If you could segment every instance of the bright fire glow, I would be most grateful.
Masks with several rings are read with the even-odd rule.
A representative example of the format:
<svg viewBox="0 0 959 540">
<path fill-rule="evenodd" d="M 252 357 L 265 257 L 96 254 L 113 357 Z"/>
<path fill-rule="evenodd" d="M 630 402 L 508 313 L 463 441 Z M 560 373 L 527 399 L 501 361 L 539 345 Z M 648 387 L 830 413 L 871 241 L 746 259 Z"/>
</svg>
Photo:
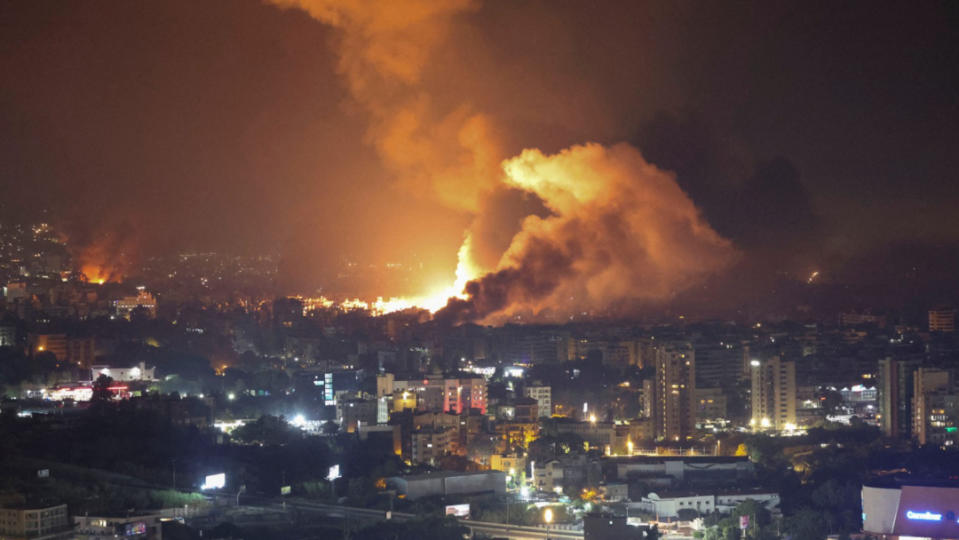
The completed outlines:
<svg viewBox="0 0 959 540">
<path fill-rule="evenodd" d="M 86 264 L 81 267 L 81 271 L 87 279 L 88 283 L 95 283 L 101 285 L 107 282 L 111 272 L 107 269 L 100 265 L 90 264 Z"/>
<path fill-rule="evenodd" d="M 445 306 L 450 298 L 466 299 L 465 288 L 469 281 L 479 276 L 480 272 L 470 261 L 471 236 L 467 236 L 458 252 L 458 261 L 453 284 L 445 286 L 439 286 L 423 295 L 408 297 L 394 297 L 388 298 L 378 297 L 372 301 L 365 301 L 357 298 L 343 300 L 338 302 L 323 296 L 312 298 L 303 298 L 305 312 L 318 308 L 337 308 L 345 311 L 358 310 L 365 310 L 374 315 L 381 315 L 415 308 L 424 309 L 434 313 Z"/>
</svg>

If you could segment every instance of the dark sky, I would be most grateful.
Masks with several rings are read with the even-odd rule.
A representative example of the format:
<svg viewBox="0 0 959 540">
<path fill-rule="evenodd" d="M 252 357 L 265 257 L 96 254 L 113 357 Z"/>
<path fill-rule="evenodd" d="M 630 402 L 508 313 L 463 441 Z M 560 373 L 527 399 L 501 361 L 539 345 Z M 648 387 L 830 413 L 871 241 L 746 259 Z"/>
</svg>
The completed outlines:
<svg viewBox="0 0 959 540">
<path fill-rule="evenodd" d="M 903 243 L 948 248 L 959 242 L 959 190 L 955 189 L 959 160 L 959 13 L 956 2 L 883 3 L 869 2 L 735 3 L 669 2 L 488 2 L 455 18 L 448 42 L 431 57 L 422 82 L 440 104 L 466 103 L 496 119 L 508 156 L 533 146 L 550 153 L 581 142 L 632 142 L 653 163 L 677 173 L 677 179 L 715 229 L 763 266 L 792 265 L 797 274 L 813 268 L 843 269 Z M 376 263 L 418 257 L 437 277 L 450 272 L 470 215 L 414 190 L 400 188 L 369 143 L 367 111 L 355 105 L 336 67 L 336 31 L 296 10 L 283 10 L 255 1 L 97 1 L 0 1 L 0 177 L 4 214 L 31 217 L 42 208 L 81 239 L 118 229 L 136 238 L 142 253 L 207 248 L 282 254 L 291 284 L 312 286 L 345 256 Z"/>
</svg>

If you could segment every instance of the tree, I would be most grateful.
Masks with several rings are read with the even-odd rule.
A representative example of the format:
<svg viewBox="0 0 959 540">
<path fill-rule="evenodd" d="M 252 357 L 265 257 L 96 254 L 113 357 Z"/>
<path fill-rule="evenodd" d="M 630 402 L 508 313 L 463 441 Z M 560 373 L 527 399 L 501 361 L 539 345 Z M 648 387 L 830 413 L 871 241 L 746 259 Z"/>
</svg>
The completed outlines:
<svg viewBox="0 0 959 540">
<path fill-rule="evenodd" d="M 232 435 L 235 440 L 249 444 L 270 445 L 283 445 L 302 437 L 302 432 L 287 423 L 283 418 L 269 415 L 263 415 L 257 420 L 234 430 Z"/>
<path fill-rule="evenodd" d="M 113 397 L 114 393 L 110 388 L 113 384 L 114 380 L 109 376 L 101 374 L 93 384 L 92 395 L 91 399 L 93 402 L 102 403 L 110 401 Z"/>
<path fill-rule="evenodd" d="M 804 508 L 791 516 L 786 518 L 784 522 L 784 528 L 786 532 L 790 534 L 793 540 L 821 540 L 826 537 L 828 530 L 826 520 L 821 512 L 808 508 Z"/>
</svg>

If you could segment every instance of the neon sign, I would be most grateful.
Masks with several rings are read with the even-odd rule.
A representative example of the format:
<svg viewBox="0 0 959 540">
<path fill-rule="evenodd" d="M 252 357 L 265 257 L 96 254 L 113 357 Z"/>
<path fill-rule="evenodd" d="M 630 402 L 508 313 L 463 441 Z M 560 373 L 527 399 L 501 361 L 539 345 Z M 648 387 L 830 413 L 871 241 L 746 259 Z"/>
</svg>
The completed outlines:
<svg viewBox="0 0 959 540">
<path fill-rule="evenodd" d="M 906 512 L 906 517 L 913 520 L 932 521 L 942 521 L 942 514 L 939 514 L 928 511 L 922 512 L 915 512 L 910 510 Z"/>
</svg>

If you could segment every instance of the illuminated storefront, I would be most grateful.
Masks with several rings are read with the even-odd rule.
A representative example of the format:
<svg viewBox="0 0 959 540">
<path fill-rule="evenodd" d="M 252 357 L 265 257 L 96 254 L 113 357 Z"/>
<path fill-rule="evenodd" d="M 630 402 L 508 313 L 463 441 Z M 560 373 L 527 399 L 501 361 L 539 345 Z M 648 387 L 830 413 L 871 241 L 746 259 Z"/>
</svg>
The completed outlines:
<svg viewBox="0 0 959 540">
<path fill-rule="evenodd" d="M 862 490 L 863 524 L 863 532 L 872 535 L 878 535 L 884 539 L 927 538 L 936 539 L 959 539 L 959 487 L 908 485 L 901 486 L 864 486 Z"/>
</svg>

